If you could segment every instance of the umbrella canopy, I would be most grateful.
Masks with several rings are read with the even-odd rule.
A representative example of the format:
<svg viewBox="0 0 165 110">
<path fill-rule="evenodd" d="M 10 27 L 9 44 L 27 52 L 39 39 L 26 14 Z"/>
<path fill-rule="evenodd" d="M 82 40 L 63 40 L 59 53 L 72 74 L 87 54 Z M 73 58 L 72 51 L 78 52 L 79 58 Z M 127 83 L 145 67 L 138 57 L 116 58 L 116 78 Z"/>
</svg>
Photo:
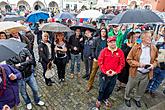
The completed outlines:
<svg viewBox="0 0 165 110">
<path fill-rule="evenodd" d="M 4 21 L 16 21 L 25 20 L 25 17 L 21 16 L 13 15 L 7 15 L 9 16 L 5 16 Z"/>
<path fill-rule="evenodd" d="M 64 19 L 76 19 L 75 15 L 71 13 L 67 12 L 63 12 L 61 13 L 60 13 L 55 16 L 55 18 Z"/>
<path fill-rule="evenodd" d="M 40 19 L 44 19 L 45 20 L 49 18 L 49 14 L 43 11 L 37 11 L 32 13 L 31 13 L 27 16 L 26 21 L 29 22 L 35 23 L 39 21 Z"/>
<path fill-rule="evenodd" d="M 121 13 L 114 17 L 110 23 L 120 24 L 125 23 L 161 23 L 164 21 L 162 20 L 161 19 L 161 18 L 153 12 L 149 10 L 143 9 L 132 9 Z"/>
<path fill-rule="evenodd" d="M 75 17 L 78 18 L 97 18 L 103 14 L 97 10 L 84 10 L 86 11 L 82 11 Z"/>
<path fill-rule="evenodd" d="M 4 40 L 0 40 L 0 52 L 1 50 L 0 58 L 0 62 L 3 61 L 7 60 L 13 57 L 18 55 L 21 50 L 26 46 L 26 44 L 12 39 L 8 39 Z"/>
<path fill-rule="evenodd" d="M 3 21 L 5 22 L 0 22 L 0 32 L 3 31 L 13 29 L 22 30 L 26 29 L 26 27 L 19 23 L 11 21 Z"/>
<path fill-rule="evenodd" d="M 70 28 L 62 24 L 53 22 L 54 23 L 45 23 L 41 28 L 41 30 L 45 31 L 58 32 L 70 32 L 71 31 Z"/>
<path fill-rule="evenodd" d="M 102 15 L 96 19 L 103 20 L 111 20 L 116 16 L 113 14 L 106 14 Z"/>
<path fill-rule="evenodd" d="M 84 31 L 88 29 L 93 32 L 97 30 L 92 26 L 87 24 L 78 23 L 80 24 L 77 24 L 73 26 L 70 27 L 71 30 L 81 29 L 79 30 Z"/>
</svg>

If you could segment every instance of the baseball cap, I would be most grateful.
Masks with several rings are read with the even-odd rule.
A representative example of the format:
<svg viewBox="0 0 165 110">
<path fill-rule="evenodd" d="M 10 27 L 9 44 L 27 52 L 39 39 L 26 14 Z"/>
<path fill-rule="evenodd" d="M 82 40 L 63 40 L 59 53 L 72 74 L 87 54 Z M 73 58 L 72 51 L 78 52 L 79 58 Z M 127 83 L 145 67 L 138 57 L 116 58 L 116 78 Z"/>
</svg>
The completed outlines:
<svg viewBox="0 0 165 110">
<path fill-rule="evenodd" d="M 109 37 L 107 40 L 107 42 L 116 41 L 116 37 L 114 35 L 113 37 Z"/>
</svg>

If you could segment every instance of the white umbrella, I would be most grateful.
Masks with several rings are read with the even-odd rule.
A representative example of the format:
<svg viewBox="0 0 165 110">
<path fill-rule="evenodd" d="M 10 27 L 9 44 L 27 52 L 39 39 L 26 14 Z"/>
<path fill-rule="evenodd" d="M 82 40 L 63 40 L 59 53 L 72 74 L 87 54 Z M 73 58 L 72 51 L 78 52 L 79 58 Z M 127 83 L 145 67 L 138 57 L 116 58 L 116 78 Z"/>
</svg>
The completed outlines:
<svg viewBox="0 0 165 110">
<path fill-rule="evenodd" d="M 71 31 L 70 28 L 62 24 L 53 22 L 54 23 L 45 23 L 41 28 L 42 31 L 46 31 L 55 32 L 70 32 Z"/>
<path fill-rule="evenodd" d="M 104 15 L 102 13 L 97 10 L 84 10 L 86 11 L 81 11 L 77 16 L 76 18 L 97 18 L 102 15 Z"/>
<path fill-rule="evenodd" d="M 26 27 L 19 23 L 10 21 L 3 21 L 5 22 L 0 22 L 0 32 L 3 31 L 9 30 L 12 29 L 22 30 L 26 29 Z"/>
</svg>

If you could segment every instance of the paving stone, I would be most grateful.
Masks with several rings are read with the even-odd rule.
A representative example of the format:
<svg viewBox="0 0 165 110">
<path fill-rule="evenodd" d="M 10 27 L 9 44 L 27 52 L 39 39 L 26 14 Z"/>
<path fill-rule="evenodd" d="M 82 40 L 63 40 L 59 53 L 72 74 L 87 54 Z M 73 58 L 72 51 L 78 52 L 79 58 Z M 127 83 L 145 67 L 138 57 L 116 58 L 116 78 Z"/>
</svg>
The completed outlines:
<svg viewBox="0 0 165 110">
<path fill-rule="evenodd" d="M 45 106 L 41 107 L 35 105 L 33 100 L 31 91 L 29 87 L 27 89 L 33 104 L 33 110 L 95 110 L 95 103 L 97 99 L 99 87 L 99 78 L 96 78 L 95 80 L 93 89 L 89 92 L 85 92 L 85 89 L 87 82 L 86 80 L 82 79 L 82 84 L 78 84 L 76 74 L 74 80 L 70 79 L 69 69 L 70 67 L 69 63 L 66 68 L 66 82 L 64 83 L 59 84 L 58 81 L 57 70 L 55 74 L 55 76 L 51 79 L 56 82 L 50 87 L 46 86 L 42 74 L 42 68 L 41 64 L 37 61 L 37 65 L 35 69 L 35 72 L 37 76 L 36 78 L 38 85 L 39 92 L 41 99 L 45 102 Z M 141 108 L 137 108 L 135 104 L 132 101 L 132 107 L 127 107 L 125 106 L 123 97 L 124 93 L 124 88 L 117 92 L 114 90 L 112 95 L 109 100 L 112 102 L 112 106 L 111 110 L 145 110 L 154 106 L 165 100 L 165 95 L 162 94 L 162 88 L 165 84 L 162 84 L 160 88 L 158 90 L 157 95 L 155 98 L 151 98 L 150 95 L 146 94 L 144 96 L 142 99 L 142 106 Z M 26 107 L 24 102 L 21 96 L 20 95 L 21 101 L 21 102 L 19 106 L 19 110 L 25 110 Z M 38 55 L 37 45 L 35 43 L 34 53 L 35 51 L 36 60 L 38 61 Z M 83 62 L 82 61 L 81 70 L 82 75 L 85 74 L 85 71 Z M 101 110 L 105 110 L 104 104 L 103 103 L 100 109 Z M 56 70 L 56 66 L 54 66 L 55 71 Z"/>
</svg>

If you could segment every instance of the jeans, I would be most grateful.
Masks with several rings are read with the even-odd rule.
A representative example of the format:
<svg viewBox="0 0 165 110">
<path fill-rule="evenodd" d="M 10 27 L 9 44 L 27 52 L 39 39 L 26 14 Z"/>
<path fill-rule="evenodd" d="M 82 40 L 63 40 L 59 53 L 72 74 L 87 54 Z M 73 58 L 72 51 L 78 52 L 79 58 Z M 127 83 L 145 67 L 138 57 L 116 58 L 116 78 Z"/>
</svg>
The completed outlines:
<svg viewBox="0 0 165 110">
<path fill-rule="evenodd" d="M 148 84 L 147 89 L 148 90 L 151 92 L 155 92 L 156 90 L 162 82 L 165 76 L 165 70 L 161 70 L 160 68 L 155 68 L 154 70 L 154 74 L 153 79 L 150 80 Z"/>
<path fill-rule="evenodd" d="M 19 86 L 19 87 L 21 95 L 23 98 L 26 104 L 32 103 L 31 102 L 29 95 L 27 93 L 26 88 L 26 84 L 28 84 L 31 89 L 33 93 L 33 97 L 36 104 L 37 103 L 41 100 L 40 99 L 38 95 L 38 88 L 36 80 L 33 74 L 32 75 L 26 78 L 19 80 L 19 84 L 18 82 Z"/>
<path fill-rule="evenodd" d="M 74 73 L 74 68 L 76 62 L 77 68 L 77 73 L 81 72 L 80 71 L 80 67 L 81 57 L 81 53 L 77 54 L 71 54 L 71 61 L 70 72 L 73 73 Z"/>
<path fill-rule="evenodd" d="M 109 98 L 109 97 L 112 93 L 116 83 L 117 75 L 112 76 L 108 76 L 102 73 L 101 72 L 99 80 L 99 84 L 100 88 L 99 86 L 99 92 L 98 101 L 104 101 Z"/>
<path fill-rule="evenodd" d="M 63 58 L 56 58 L 56 63 L 58 75 L 58 77 L 60 80 L 65 78 L 65 70 L 67 61 L 67 57 Z"/>
<path fill-rule="evenodd" d="M 86 74 L 87 75 L 89 76 L 91 72 L 93 59 L 92 59 L 88 57 L 85 57 L 84 55 L 84 62 L 85 66 Z"/>
</svg>

